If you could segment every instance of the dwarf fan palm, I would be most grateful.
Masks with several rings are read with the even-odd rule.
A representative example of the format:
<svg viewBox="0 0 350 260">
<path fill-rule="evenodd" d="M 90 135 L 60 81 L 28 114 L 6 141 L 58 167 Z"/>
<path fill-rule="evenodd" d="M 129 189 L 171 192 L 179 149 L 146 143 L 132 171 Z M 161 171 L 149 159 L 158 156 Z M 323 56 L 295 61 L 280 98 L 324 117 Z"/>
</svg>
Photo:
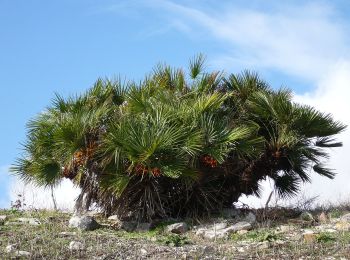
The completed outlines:
<svg viewBox="0 0 350 260">
<path fill-rule="evenodd" d="M 203 73 L 203 57 L 199 56 L 190 63 L 189 77 L 180 69 L 173 69 L 165 65 L 160 65 L 140 84 L 130 83 L 123 85 L 120 81 L 98 80 L 94 86 L 83 95 L 66 99 L 57 95 L 50 107 L 28 123 L 28 137 L 24 147 L 25 155 L 17 161 L 12 170 L 25 180 L 35 182 L 39 185 L 55 185 L 64 177 L 72 180 L 82 190 L 77 202 L 77 208 L 88 208 L 94 201 L 107 214 L 117 213 L 121 216 L 131 216 L 139 219 L 172 216 L 201 215 L 230 206 L 243 194 L 260 194 L 259 184 L 262 179 L 271 178 L 282 197 L 297 193 L 300 182 L 310 181 L 311 170 L 331 179 L 335 174 L 322 164 L 327 157 L 326 148 L 342 146 L 333 137 L 346 128 L 341 123 L 334 121 L 330 115 L 318 112 L 314 108 L 293 103 L 290 91 L 284 89 L 274 90 L 256 74 L 248 72 L 238 75 L 231 75 L 226 78 L 222 72 Z"/>
</svg>

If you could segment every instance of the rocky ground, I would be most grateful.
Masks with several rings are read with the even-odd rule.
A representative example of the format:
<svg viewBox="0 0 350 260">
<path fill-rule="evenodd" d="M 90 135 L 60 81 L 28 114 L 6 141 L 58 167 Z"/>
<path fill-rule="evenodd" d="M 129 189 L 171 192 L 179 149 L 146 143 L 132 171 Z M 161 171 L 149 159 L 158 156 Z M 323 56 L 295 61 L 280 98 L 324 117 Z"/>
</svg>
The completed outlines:
<svg viewBox="0 0 350 260">
<path fill-rule="evenodd" d="M 285 209 L 273 209 L 267 212 L 229 209 L 219 217 L 195 223 L 191 220 L 181 221 L 172 219 L 166 222 L 142 223 L 121 221 L 115 216 L 106 219 L 98 214 L 91 213 L 84 216 L 73 216 L 67 213 L 47 211 L 22 211 L 14 210 L 0 211 L 0 259 L 350 259 L 350 214 L 346 212 L 297 212 Z"/>
</svg>

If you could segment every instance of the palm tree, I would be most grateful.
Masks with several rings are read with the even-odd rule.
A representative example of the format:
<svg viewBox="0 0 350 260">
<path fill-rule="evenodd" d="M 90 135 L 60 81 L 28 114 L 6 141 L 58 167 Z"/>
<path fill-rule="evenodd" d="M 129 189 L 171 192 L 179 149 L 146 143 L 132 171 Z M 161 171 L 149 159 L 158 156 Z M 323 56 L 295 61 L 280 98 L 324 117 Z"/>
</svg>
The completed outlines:
<svg viewBox="0 0 350 260">
<path fill-rule="evenodd" d="M 310 175 L 312 171 L 332 179 L 334 173 L 322 164 L 327 157 L 326 148 L 338 147 L 342 144 L 335 141 L 334 136 L 345 129 L 344 125 L 333 120 L 330 115 L 318 112 L 314 108 L 293 103 L 290 91 L 285 89 L 274 90 L 256 74 L 248 72 L 226 77 L 220 72 L 207 73 L 202 71 L 204 60 L 201 55 L 191 61 L 188 76 L 182 70 L 160 65 L 140 84 L 129 82 L 122 85 L 121 81 L 98 80 L 92 88 L 83 95 L 66 99 L 57 95 L 49 108 L 28 123 L 28 137 L 24 147 L 25 153 L 11 170 L 25 180 L 34 182 L 41 186 L 54 186 L 64 178 L 69 178 L 82 190 L 76 205 L 78 209 L 87 209 L 94 202 L 108 215 L 112 213 L 142 219 L 172 216 L 196 216 L 210 213 L 232 205 L 243 194 L 260 194 L 259 181 L 269 178 L 275 182 L 276 189 L 281 196 L 291 196 L 296 194 L 301 183 L 311 180 Z"/>
</svg>

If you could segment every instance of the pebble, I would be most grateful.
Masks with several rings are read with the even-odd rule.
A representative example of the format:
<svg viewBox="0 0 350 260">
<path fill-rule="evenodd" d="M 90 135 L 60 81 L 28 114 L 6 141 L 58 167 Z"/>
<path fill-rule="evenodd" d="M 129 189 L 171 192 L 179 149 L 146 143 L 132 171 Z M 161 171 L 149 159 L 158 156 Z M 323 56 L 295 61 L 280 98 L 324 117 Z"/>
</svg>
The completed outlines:
<svg viewBox="0 0 350 260">
<path fill-rule="evenodd" d="M 78 241 L 71 241 L 69 245 L 69 249 L 73 251 L 79 251 L 84 249 L 85 248 L 83 244 L 84 243 L 82 243 Z"/>
</svg>

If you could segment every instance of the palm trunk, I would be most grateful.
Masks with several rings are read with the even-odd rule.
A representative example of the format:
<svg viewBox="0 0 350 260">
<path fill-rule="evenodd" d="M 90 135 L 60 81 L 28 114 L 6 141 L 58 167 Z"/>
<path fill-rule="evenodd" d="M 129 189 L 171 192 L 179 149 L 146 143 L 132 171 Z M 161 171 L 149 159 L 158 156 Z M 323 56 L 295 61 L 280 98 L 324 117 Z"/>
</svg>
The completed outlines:
<svg viewBox="0 0 350 260">
<path fill-rule="evenodd" d="M 53 202 L 54 210 L 57 211 L 57 204 L 56 199 L 54 195 L 53 186 L 49 187 L 51 188 L 51 197 Z"/>
</svg>

